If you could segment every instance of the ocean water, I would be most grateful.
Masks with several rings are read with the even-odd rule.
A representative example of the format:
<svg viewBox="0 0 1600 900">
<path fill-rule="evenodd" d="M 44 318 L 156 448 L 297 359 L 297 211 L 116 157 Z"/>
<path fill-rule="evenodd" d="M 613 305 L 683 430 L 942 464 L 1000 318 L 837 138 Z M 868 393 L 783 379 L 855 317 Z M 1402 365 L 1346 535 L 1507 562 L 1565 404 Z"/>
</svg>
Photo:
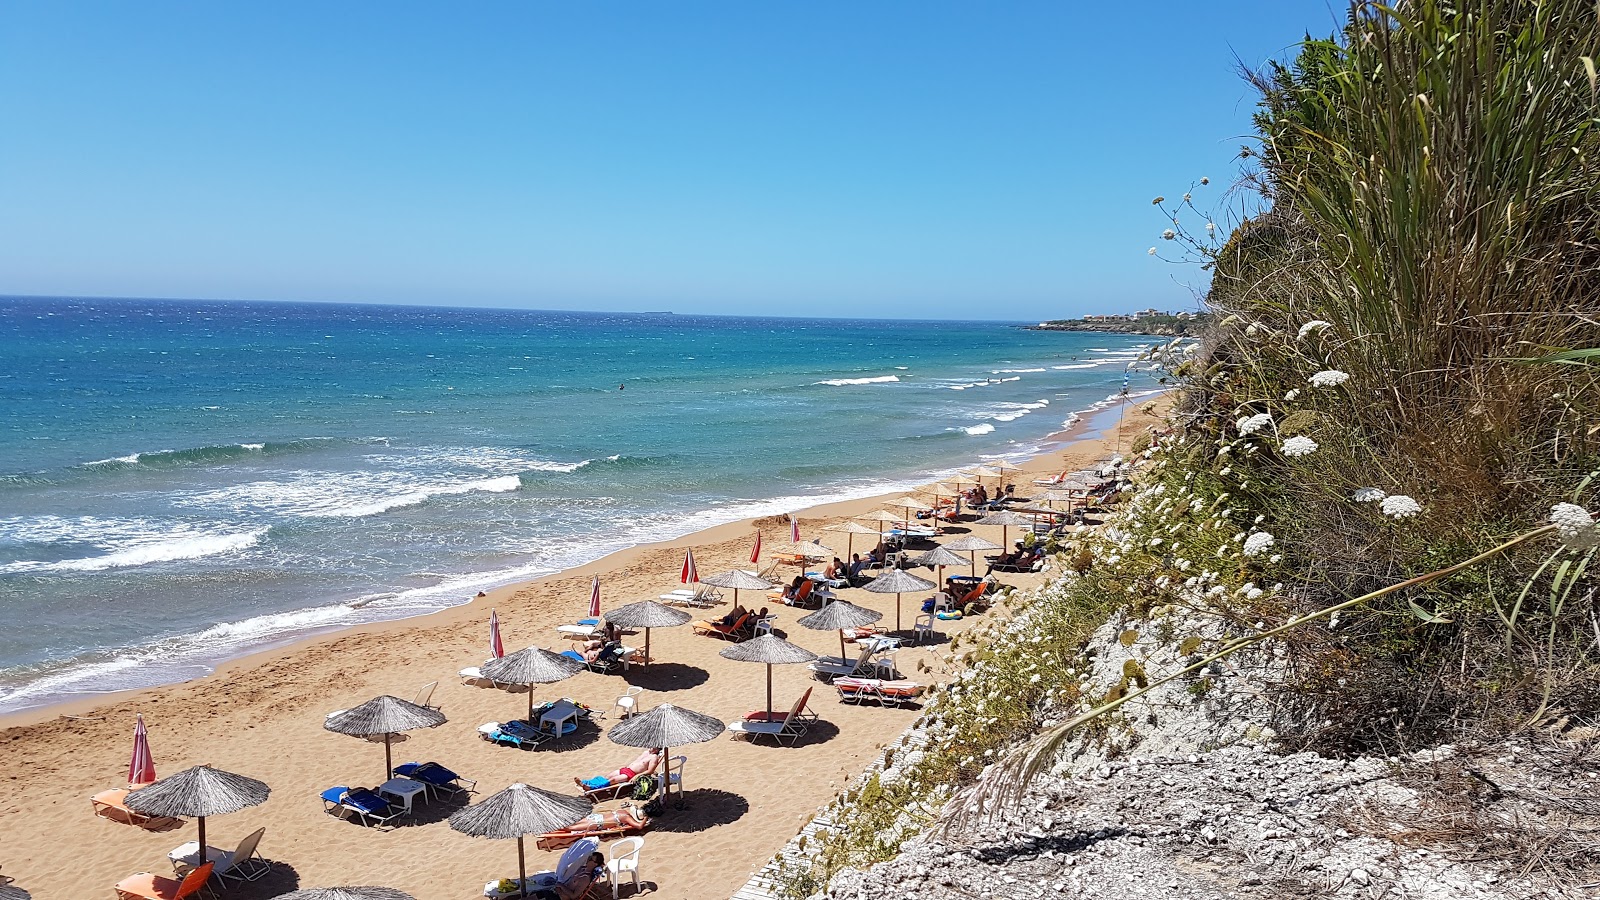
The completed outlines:
<svg viewBox="0 0 1600 900">
<path fill-rule="evenodd" d="M 0 298 L 0 647 L 0 711 L 193 677 L 226 658 L 322 630 L 416 614 L 464 602 L 481 589 L 578 565 L 620 548 L 742 518 L 909 487 L 985 458 L 1030 456 L 1068 421 L 1112 403 L 1130 363 L 1149 338 L 1030 331 L 997 323 L 811 320 L 276 303 Z M 1136 373 L 1134 396 L 1154 386 Z"/>
</svg>

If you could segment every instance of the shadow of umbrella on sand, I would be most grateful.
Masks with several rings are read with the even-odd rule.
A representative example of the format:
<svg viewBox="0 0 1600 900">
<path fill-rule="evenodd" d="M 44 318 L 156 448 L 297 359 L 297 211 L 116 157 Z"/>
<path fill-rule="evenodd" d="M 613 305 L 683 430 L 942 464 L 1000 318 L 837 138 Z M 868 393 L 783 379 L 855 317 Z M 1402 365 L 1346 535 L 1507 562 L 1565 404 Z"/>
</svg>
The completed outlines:
<svg viewBox="0 0 1600 900">
<path fill-rule="evenodd" d="M 613 742 L 623 746 L 642 748 L 663 748 L 663 765 L 670 766 L 670 747 L 711 741 L 724 733 L 726 725 L 714 717 L 663 702 L 646 713 L 636 715 L 613 726 L 606 735 Z M 671 789 L 670 774 L 662 783 L 667 792 Z M 681 807 L 683 787 L 679 784 L 679 804 Z"/>
<path fill-rule="evenodd" d="M 313 887 L 308 890 L 297 890 L 292 894 L 283 895 L 276 900 L 417 900 L 403 890 L 396 890 L 392 887 Z"/>
<path fill-rule="evenodd" d="M 207 860 L 205 817 L 227 814 L 266 802 L 271 789 L 264 783 L 255 779 L 200 765 L 159 780 L 149 786 L 129 793 L 124 802 L 130 810 L 152 816 L 193 817 L 197 819 L 199 856 L 198 865 L 204 865 Z"/>
<path fill-rule="evenodd" d="M 582 671 L 586 666 L 578 660 L 537 647 L 530 647 L 501 658 L 488 661 L 481 668 L 484 677 L 496 683 L 527 686 L 529 691 L 527 720 L 532 723 L 534 702 L 532 685 L 558 682 Z"/>
<path fill-rule="evenodd" d="M 934 583 L 913 575 L 903 570 L 895 569 L 866 584 L 862 589 L 875 593 L 892 593 L 896 595 L 896 631 L 902 631 L 901 610 L 901 593 L 928 590 L 937 587 Z"/>
<path fill-rule="evenodd" d="M 525 896 L 527 883 L 524 837 L 530 834 L 536 835 L 567 828 L 584 819 L 593 809 L 593 804 L 587 799 L 559 794 L 517 782 L 478 803 L 456 812 L 449 817 L 449 824 L 452 829 L 470 836 L 494 839 L 516 839 L 519 863 L 519 894 Z"/>
<path fill-rule="evenodd" d="M 838 630 L 840 640 L 841 658 L 845 657 L 845 644 L 843 629 L 861 627 L 875 623 L 882 619 L 882 613 L 851 604 L 847 601 L 838 600 L 827 604 L 817 611 L 798 620 L 798 624 L 809 629 L 818 630 Z"/>
<path fill-rule="evenodd" d="M 620 628 L 634 629 L 643 628 L 645 632 L 645 658 L 644 667 L 648 669 L 650 658 L 650 630 L 655 627 L 671 627 L 680 626 L 691 621 L 693 617 L 686 612 L 667 606 L 656 601 L 647 599 L 623 606 L 604 615 L 607 620 Z"/>
<path fill-rule="evenodd" d="M 325 729 L 336 733 L 368 739 L 382 737 L 385 748 L 386 780 L 394 778 L 392 759 L 392 739 L 397 734 L 417 729 L 437 727 L 448 721 L 442 712 L 388 695 L 382 695 L 356 707 L 331 714 L 324 720 Z"/>
<path fill-rule="evenodd" d="M 819 658 L 814 653 L 769 633 L 729 647 L 719 652 L 722 657 L 739 661 L 763 663 L 767 666 L 767 680 L 766 701 L 767 721 L 772 721 L 772 665 L 808 663 Z"/>
<path fill-rule="evenodd" d="M 701 584 L 724 588 L 734 589 L 734 603 L 738 606 L 738 591 L 742 589 L 755 590 L 770 590 L 777 585 L 745 570 L 736 569 L 701 579 Z"/>
</svg>

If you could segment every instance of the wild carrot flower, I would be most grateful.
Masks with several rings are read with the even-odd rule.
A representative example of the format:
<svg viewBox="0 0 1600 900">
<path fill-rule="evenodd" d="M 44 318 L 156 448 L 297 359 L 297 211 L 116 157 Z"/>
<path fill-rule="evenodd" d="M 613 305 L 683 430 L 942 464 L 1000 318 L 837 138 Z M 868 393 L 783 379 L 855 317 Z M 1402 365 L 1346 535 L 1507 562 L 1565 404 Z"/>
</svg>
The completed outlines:
<svg viewBox="0 0 1600 900">
<path fill-rule="evenodd" d="M 1205 229 L 1208 233 L 1214 234 L 1216 230 L 1216 226 L 1214 222 L 1207 222 Z"/>
<path fill-rule="evenodd" d="M 1265 532 L 1257 532 L 1252 534 L 1245 540 L 1242 553 L 1251 557 L 1263 555 L 1274 545 L 1275 539 L 1272 534 Z"/>
<path fill-rule="evenodd" d="M 1412 517 L 1420 513 L 1422 508 L 1418 502 L 1409 496 L 1405 495 L 1391 495 L 1382 500 L 1380 507 L 1383 514 L 1398 520 Z"/>
<path fill-rule="evenodd" d="M 1306 456 L 1316 451 L 1319 445 L 1311 438 L 1304 436 L 1294 436 L 1284 441 L 1282 448 L 1283 454 L 1288 457 L 1299 457 Z"/>
<path fill-rule="evenodd" d="M 1176 232 L 1172 229 L 1165 229 L 1162 234 L 1163 239 L 1168 240 L 1174 240 L 1176 236 Z"/>
<path fill-rule="evenodd" d="M 1325 328 L 1331 327 L 1331 323 L 1323 320 L 1312 320 L 1302 325 L 1298 331 L 1297 338 L 1303 339 L 1310 334 Z"/>
<path fill-rule="evenodd" d="M 1341 385 L 1349 379 L 1349 374 L 1336 370 L 1323 370 L 1312 375 L 1308 380 L 1313 387 L 1335 387 Z"/>
<path fill-rule="evenodd" d="M 1285 394 L 1284 399 L 1287 402 L 1292 402 L 1297 399 L 1300 393 L 1299 389 L 1292 389 Z"/>
<path fill-rule="evenodd" d="M 1148 255 L 1153 256 L 1157 254 L 1157 248 L 1152 246 L 1147 251 Z"/>
<path fill-rule="evenodd" d="M 1596 529 L 1596 522 L 1592 515 L 1582 507 L 1572 503 L 1558 503 L 1552 507 L 1550 521 L 1557 526 L 1564 542 L 1573 550 L 1586 550 L 1595 547 L 1600 541 L 1600 529 Z"/>
<path fill-rule="evenodd" d="M 1241 435 L 1248 435 L 1272 425 L 1272 419 L 1269 413 L 1260 413 L 1255 415 L 1239 418 L 1236 424 Z"/>
<path fill-rule="evenodd" d="M 1210 181 L 1208 177 L 1201 177 L 1199 181 L 1200 185 L 1208 185 Z"/>
<path fill-rule="evenodd" d="M 1373 487 L 1364 487 L 1354 492 L 1352 499 L 1356 502 L 1373 502 L 1383 500 L 1387 495 L 1383 490 Z"/>
</svg>

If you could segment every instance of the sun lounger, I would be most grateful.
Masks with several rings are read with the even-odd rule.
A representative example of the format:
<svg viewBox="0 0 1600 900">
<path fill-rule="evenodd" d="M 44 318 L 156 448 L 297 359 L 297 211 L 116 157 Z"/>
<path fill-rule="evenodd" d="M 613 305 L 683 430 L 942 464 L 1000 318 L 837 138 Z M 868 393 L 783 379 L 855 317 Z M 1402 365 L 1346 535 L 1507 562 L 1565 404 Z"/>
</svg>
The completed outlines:
<svg viewBox="0 0 1600 900">
<path fill-rule="evenodd" d="M 751 623 L 752 613 L 745 612 L 733 625 L 723 625 L 717 622 L 705 621 L 697 622 L 692 626 L 694 633 L 704 635 L 718 637 L 735 642 L 739 642 L 747 636 L 744 631 Z"/>
<path fill-rule="evenodd" d="M 325 812 L 344 818 L 353 816 L 364 824 L 387 824 L 403 812 L 402 808 L 391 803 L 370 789 L 339 786 L 323 791 L 320 796 L 324 804 Z"/>
<path fill-rule="evenodd" d="M 509 686 L 494 681 L 483 675 L 479 667 L 470 667 L 460 670 L 459 675 L 463 684 L 479 686 L 490 686 L 503 689 Z"/>
<path fill-rule="evenodd" d="M 859 704 L 873 701 L 883 706 L 898 706 L 911 704 L 924 692 L 924 686 L 905 680 L 884 680 L 868 678 L 847 677 L 835 678 L 833 685 L 838 691 L 842 702 Z"/>
<path fill-rule="evenodd" d="M 542 730 L 526 721 L 515 720 L 505 723 L 485 723 L 477 729 L 484 740 L 504 746 L 515 747 L 519 749 L 531 749 L 554 736 L 551 732 Z M 572 722 L 572 730 L 577 725 Z"/>
<path fill-rule="evenodd" d="M 792 606 L 798 606 L 806 602 L 815 587 L 815 583 L 807 578 L 801 582 L 793 597 L 786 597 L 783 590 L 771 591 L 767 594 L 769 598 Z"/>
<path fill-rule="evenodd" d="M 426 786 L 430 793 L 468 794 L 474 791 L 477 781 L 464 778 L 436 762 L 421 763 L 410 762 L 395 767 L 395 775 L 420 782 Z"/>
<path fill-rule="evenodd" d="M 92 807 L 96 816 L 120 823 L 136 825 L 143 828 L 154 830 L 169 828 L 182 823 L 180 819 L 158 816 L 150 816 L 136 812 L 126 807 L 125 799 L 131 791 L 127 789 L 116 789 L 101 792 L 91 797 Z"/>
<path fill-rule="evenodd" d="M 820 716 L 814 711 L 808 709 L 808 705 L 813 689 L 809 687 L 793 705 L 789 711 L 777 711 L 769 713 L 764 710 L 756 710 L 747 712 L 743 718 L 744 722 L 775 722 L 780 723 L 795 719 L 805 722 L 817 721 Z"/>
<path fill-rule="evenodd" d="M 634 648 L 621 647 L 622 654 L 606 659 L 597 658 L 590 661 L 584 654 L 574 650 L 563 650 L 560 655 L 574 660 L 582 664 L 591 671 L 601 674 L 608 674 L 627 667 L 634 662 L 642 662 L 642 653 Z"/>
<path fill-rule="evenodd" d="M 225 880 L 253 881 L 268 873 L 272 867 L 258 854 L 257 847 L 265 831 L 264 826 L 243 838 L 234 850 L 230 851 L 207 846 L 207 860 L 214 865 L 213 875 Z M 199 847 L 197 841 L 190 841 L 171 851 L 167 856 L 177 872 L 182 873 L 194 868 L 199 863 Z"/>
<path fill-rule="evenodd" d="M 722 602 L 719 591 L 715 587 L 701 584 L 694 589 L 677 589 L 658 596 L 661 601 L 670 605 L 697 608 L 709 608 Z"/>
<path fill-rule="evenodd" d="M 893 674 L 893 664 L 891 655 L 899 646 L 898 640 L 881 636 L 876 638 L 858 639 L 856 643 L 859 649 L 858 656 L 853 659 L 834 656 L 822 656 L 808 665 L 818 679 L 827 682 L 842 676 L 877 677 L 883 674 Z"/>
<path fill-rule="evenodd" d="M 569 828 L 543 834 L 536 841 L 536 847 L 541 850 L 559 849 L 579 840 L 590 838 L 603 841 L 648 830 L 651 821 L 640 808 L 625 805 L 619 809 L 594 813 Z M 637 824 L 626 824 L 622 819 L 622 811 L 629 808 Z"/>
<path fill-rule="evenodd" d="M 743 735 L 753 742 L 759 736 L 771 736 L 779 744 L 787 742 L 791 745 L 807 732 L 807 722 L 797 716 L 781 722 L 745 721 L 735 721 L 728 724 L 727 729 L 735 739 Z"/>
<path fill-rule="evenodd" d="M 588 857 L 599 849 L 600 843 L 597 838 L 587 837 L 577 841 L 563 853 L 557 865 L 553 870 L 536 873 L 527 877 L 525 886 L 515 878 L 486 883 L 483 896 L 499 900 L 522 895 L 524 887 L 528 896 L 539 890 L 554 890 L 557 884 L 566 884 L 585 870 Z"/>
<path fill-rule="evenodd" d="M 184 900 L 199 893 L 213 872 L 214 863 L 208 862 L 185 874 L 181 879 L 171 879 L 149 873 L 134 874 L 117 883 L 114 887 L 119 900 Z"/>
</svg>

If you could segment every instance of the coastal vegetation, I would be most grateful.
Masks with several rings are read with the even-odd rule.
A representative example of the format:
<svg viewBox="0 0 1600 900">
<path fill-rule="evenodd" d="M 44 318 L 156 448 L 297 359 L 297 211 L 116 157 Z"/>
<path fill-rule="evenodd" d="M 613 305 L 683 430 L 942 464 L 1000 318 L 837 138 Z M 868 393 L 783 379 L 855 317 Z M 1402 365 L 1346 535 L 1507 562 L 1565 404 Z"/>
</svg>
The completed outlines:
<svg viewBox="0 0 1600 900">
<path fill-rule="evenodd" d="M 1018 598 L 1017 618 L 949 657 L 965 670 L 929 706 L 916 762 L 860 789 L 873 796 L 809 854 L 816 866 L 791 881 L 800 897 L 837 870 L 890 858 L 914 831 L 942 815 L 945 836 L 973 831 L 998 805 L 1021 802 L 1032 779 L 1088 744 L 1114 755 L 1140 694 L 1176 680 L 1200 699 L 1218 659 L 1272 645 L 1285 675 L 1273 697 L 1272 732 L 1278 750 L 1393 757 L 1450 742 L 1489 743 L 1515 735 L 1586 736 L 1600 707 L 1600 612 L 1593 561 L 1600 538 L 1592 514 L 1600 489 L 1600 293 L 1600 172 L 1595 168 L 1600 12 L 1587 0 L 1422 0 L 1393 6 L 1356 2 L 1340 35 L 1304 41 L 1293 59 L 1247 75 L 1260 94 L 1255 143 L 1241 151 L 1245 171 L 1231 196 L 1250 211 L 1228 234 L 1188 229 L 1178 214 L 1163 237 L 1212 274 L 1207 304 L 1213 318 L 1199 339 L 1166 341 L 1150 354 L 1178 386 L 1167 427 L 1135 448 L 1143 460 L 1138 488 L 1109 526 L 1084 536 L 1055 558 L 1063 577 L 1036 597 Z M 1159 672 L 1132 659 L 1107 692 L 1083 690 L 1086 639 L 1113 612 L 1151 622 L 1218 622 L 1210 633 L 1156 627 L 1183 664 Z M 1555 880 L 1583 863 L 1580 855 L 1545 865 Z"/>
</svg>

